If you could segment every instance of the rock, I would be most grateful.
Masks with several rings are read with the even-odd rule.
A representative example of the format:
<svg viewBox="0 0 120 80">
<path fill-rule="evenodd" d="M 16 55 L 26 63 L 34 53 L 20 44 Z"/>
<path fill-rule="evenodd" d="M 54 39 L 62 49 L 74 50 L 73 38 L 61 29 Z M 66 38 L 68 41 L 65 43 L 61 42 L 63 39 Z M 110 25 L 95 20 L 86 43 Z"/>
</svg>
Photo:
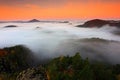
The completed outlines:
<svg viewBox="0 0 120 80">
<path fill-rule="evenodd" d="M 47 75 L 44 68 L 41 66 L 34 68 L 30 68 L 26 70 L 25 70 L 20 73 L 19 74 L 16 79 L 17 80 L 48 80 L 47 77 Z"/>
<path fill-rule="evenodd" d="M 112 26 L 120 28 L 120 21 L 108 20 L 94 19 L 86 22 L 82 25 L 78 25 L 75 27 L 101 27 L 105 25 L 108 25 L 114 27 Z"/>
</svg>

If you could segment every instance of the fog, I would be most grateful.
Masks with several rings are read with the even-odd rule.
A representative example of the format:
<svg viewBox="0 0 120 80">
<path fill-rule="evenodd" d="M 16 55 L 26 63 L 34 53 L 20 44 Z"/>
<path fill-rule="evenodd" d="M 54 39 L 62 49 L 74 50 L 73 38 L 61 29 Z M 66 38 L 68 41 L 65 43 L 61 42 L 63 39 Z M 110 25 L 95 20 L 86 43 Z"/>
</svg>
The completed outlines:
<svg viewBox="0 0 120 80">
<path fill-rule="evenodd" d="M 74 27 L 79 23 L 71 23 L 73 24 L 65 23 L 46 23 L 39 22 L 35 23 L 0 23 L 0 48 L 8 47 L 18 45 L 24 45 L 26 46 L 33 51 L 35 56 L 41 60 L 43 59 L 52 58 L 59 56 L 68 55 L 72 56 L 73 55 L 77 52 L 80 52 L 81 56 L 84 58 L 88 57 L 91 61 L 101 61 L 109 63 L 114 64 L 120 63 L 120 57 L 119 59 L 120 53 L 120 34 L 115 34 L 120 32 L 120 29 L 119 29 L 115 27 L 109 27 L 108 25 L 104 26 L 101 28 L 86 28 Z M 18 27 L 6 27 L 4 26 L 9 26 L 7 25 L 15 25 Z"/>
</svg>

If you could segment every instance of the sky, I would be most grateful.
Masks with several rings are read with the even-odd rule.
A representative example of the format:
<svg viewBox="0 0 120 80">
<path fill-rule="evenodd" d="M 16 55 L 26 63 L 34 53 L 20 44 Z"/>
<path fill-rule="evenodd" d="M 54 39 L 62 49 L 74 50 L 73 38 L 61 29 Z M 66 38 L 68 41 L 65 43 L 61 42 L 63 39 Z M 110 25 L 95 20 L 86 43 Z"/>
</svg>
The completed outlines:
<svg viewBox="0 0 120 80">
<path fill-rule="evenodd" d="M 119 19 L 120 17 L 120 0 L 0 0 L 0 20 L 24 20 L 36 18 L 37 19 L 43 19 L 47 20 L 54 19 L 91 19 L 95 18 L 110 19 Z"/>
</svg>

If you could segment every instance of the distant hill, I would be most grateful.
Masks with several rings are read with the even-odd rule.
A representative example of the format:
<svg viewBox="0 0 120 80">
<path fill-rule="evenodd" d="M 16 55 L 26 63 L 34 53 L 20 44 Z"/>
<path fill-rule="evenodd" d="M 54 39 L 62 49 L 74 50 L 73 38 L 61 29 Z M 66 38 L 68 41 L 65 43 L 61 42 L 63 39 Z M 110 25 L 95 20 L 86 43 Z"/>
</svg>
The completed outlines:
<svg viewBox="0 0 120 80">
<path fill-rule="evenodd" d="M 77 25 L 77 27 L 101 27 L 105 25 L 108 25 L 112 27 L 114 26 L 115 27 L 119 27 L 120 29 L 120 21 L 108 20 L 94 19 L 92 20 L 86 21 L 85 23 L 81 25 Z"/>
<path fill-rule="evenodd" d="M 36 19 L 32 19 L 32 20 L 27 21 L 29 22 L 40 22 L 40 21 Z"/>
<path fill-rule="evenodd" d="M 5 28 L 16 27 L 18 26 L 15 25 L 8 25 L 3 28 Z"/>
<path fill-rule="evenodd" d="M 69 23 L 69 21 L 65 21 L 61 20 L 57 21 L 59 20 L 42 20 L 34 19 L 30 19 L 32 20 L 24 21 L 0 21 L 0 23 L 27 23 L 38 22 L 51 23 Z M 14 27 L 12 26 L 7 26 L 10 27 Z"/>
</svg>

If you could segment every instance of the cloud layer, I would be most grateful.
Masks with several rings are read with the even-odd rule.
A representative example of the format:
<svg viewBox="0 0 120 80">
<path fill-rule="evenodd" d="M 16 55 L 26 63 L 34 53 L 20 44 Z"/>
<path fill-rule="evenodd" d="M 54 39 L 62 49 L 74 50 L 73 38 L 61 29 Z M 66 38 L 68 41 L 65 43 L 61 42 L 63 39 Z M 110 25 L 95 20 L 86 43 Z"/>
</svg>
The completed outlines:
<svg viewBox="0 0 120 80">
<path fill-rule="evenodd" d="M 55 6 L 62 5 L 69 3 L 84 3 L 82 4 L 89 3 L 94 3 L 92 2 L 97 3 L 97 2 L 100 3 L 98 2 L 102 3 L 106 3 L 113 2 L 111 3 L 116 2 L 114 3 L 119 2 L 120 2 L 120 0 L 0 0 L 0 5 L 8 5 L 12 6 L 19 5 L 23 5 L 30 4 L 44 6 L 50 6 L 57 5 Z"/>
<path fill-rule="evenodd" d="M 17 45 L 24 45 L 31 49 L 40 60 L 42 60 L 59 56 L 66 55 L 73 55 L 77 52 L 80 52 L 81 56 L 84 58 L 88 57 L 91 61 L 102 61 L 114 64 L 120 63 L 120 57 L 119 59 L 120 53 L 120 35 L 117 35 L 113 33 L 120 29 L 118 29 L 114 27 L 105 26 L 101 28 L 83 28 L 73 27 L 78 23 L 72 23 L 72 25 L 65 23 L 43 23 L 39 22 L 41 23 L 6 23 L 0 24 L 0 48 L 12 46 Z M 19 27 L 4 28 L 6 27 L 3 27 L 8 25 L 16 25 Z"/>
</svg>

